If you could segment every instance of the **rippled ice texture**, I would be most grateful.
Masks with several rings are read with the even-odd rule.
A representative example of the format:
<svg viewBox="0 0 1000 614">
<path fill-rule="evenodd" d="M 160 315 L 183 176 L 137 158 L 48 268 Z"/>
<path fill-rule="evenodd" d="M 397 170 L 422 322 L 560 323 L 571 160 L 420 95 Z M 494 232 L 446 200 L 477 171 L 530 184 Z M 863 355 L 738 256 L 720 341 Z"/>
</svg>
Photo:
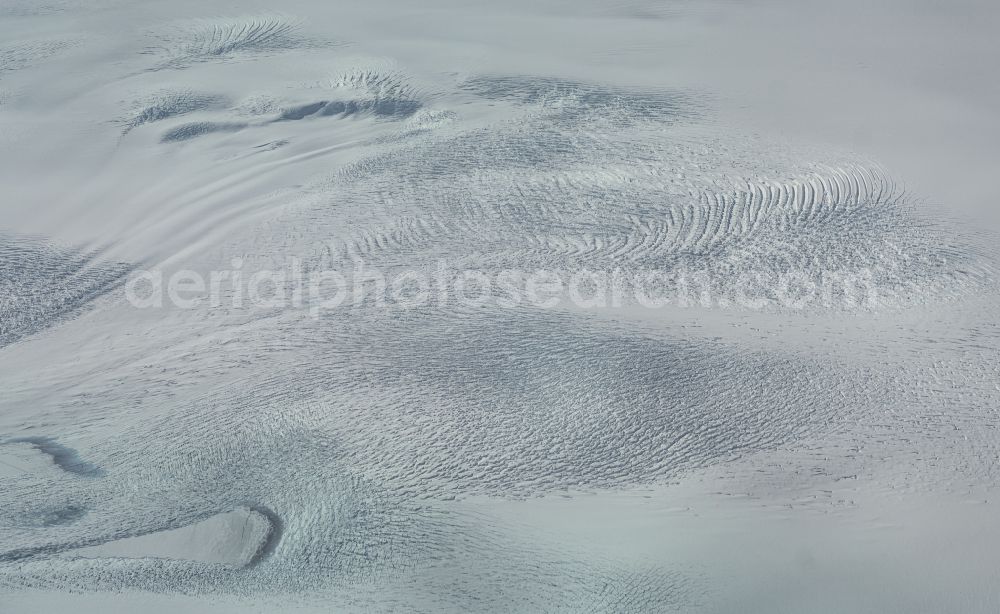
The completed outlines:
<svg viewBox="0 0 1000 614">
<path fill-rule="evenodd" d="M 998 137 L 994 3 L 647 1 L 450 2 L 127 3 L 116 0 L 0 1 L 0 612 L 102 611 L 293 612 L 999 612 L 1000 338 L 997 315 L 995 175 Z M 254 274 L 297 270 L 442 275 L 453 293 L 407 308 L 405 294 L 314 310 L 332 291 L 268 306 L 240 299 L 227 280 L 219 297 L 142 308 L 127 297 L 143 273 Z M 630 291 L 615 300 L 541 305 L 495 283 L 475 304 L 454 300 L 453 277 L 466 270 L 491 279 L 540 270 L 559 275 L 700 274 L 695 299 L 652 308 Z M 831 273 L 863 280 L 861 294 L 825 289 Z M 821 300 L 790 301 L 782 280 L 794 279 L 799 298 L 813 286 Z"/>
</svg>

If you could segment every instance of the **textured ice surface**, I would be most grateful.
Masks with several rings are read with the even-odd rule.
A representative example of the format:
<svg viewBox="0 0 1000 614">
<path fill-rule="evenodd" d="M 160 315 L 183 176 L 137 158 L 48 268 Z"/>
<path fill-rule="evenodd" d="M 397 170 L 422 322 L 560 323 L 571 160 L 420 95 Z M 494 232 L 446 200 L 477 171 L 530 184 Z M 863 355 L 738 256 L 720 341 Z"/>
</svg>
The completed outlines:
<svg viewBox="0 0 1000 614">
<path fill-rule="evenodd" d="M 997 612 L 1000 336 L 997 322 L 995 181 L 998 94 L 986 78 L 997 9 L 971 0 L 945 10 L 922 3 L 649 2 L 331 3 L 299 0 L 280 6 L 78 0 L 38 3 L 0 0 L 0 611 L 628 612 Z M 452 294 L 409 308 L 403 295 L 310 311 L 334 290 L 262 306 L 222 282 L 219 299 L 140 309 L 126 292 L 139 272 L 254 275 L 285 270 L 440 274 Z M 534 305 L 518 279 L 540 269 L 562 275 L 692 274 L 694 298 L 653 309 L 630 292 L 616 300 Z M 472 303 L 454 300 L 461 271 L 512 276 Z M 835 284 L 825 296 L 830 273 L 864 280 L 858 290 Z M 813 302 L 788 301 L 814 285 Z"/>
<path fill-rule="evenodd" d="M 54 246 L 38 238 L 7 235 L 0 235 L 0 333 L 0 346 L 10 344 L 31 333 L 46 328 L 61 320 L 77 314 L 88 306 L 91 301 L 119 285 L 128 270 L 128 266 L 118 263 L 101 261 L 97 255 Z"/>
</svg>

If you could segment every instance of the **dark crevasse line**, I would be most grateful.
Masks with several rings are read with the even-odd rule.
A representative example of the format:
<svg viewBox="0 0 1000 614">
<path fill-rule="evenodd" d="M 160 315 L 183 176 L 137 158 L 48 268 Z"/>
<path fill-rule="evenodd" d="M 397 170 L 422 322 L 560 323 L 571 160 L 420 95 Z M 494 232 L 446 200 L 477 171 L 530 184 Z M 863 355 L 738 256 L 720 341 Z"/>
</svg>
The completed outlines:
<svg viewBox="0 0 1000 614">
<path fill-rule="evenodd" d="M 59 443 L 54 438 L 38 436 L 34 437 L 23 437 L 11 439 L 5 443 L 26 443 L 31 445 L 38 451 L 51 457 L 56 466 L 67 472 L 84 477 L 103 477 L 107 474 L 103 469 L 82 459 L 75 450 Z"/>
</svg>

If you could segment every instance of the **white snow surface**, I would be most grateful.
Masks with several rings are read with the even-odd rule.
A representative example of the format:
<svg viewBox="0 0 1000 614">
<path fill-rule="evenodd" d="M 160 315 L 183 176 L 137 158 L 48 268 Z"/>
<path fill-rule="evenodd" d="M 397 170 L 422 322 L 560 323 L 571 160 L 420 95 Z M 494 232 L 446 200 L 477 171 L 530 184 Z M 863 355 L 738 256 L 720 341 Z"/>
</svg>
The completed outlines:
<svg viewBox="0 0 1000 614">
<path fill-rule="evenodd" d="M 1000 337 L 995 167 L 1000 164 L 995 3 L 634 0 L 265 2 L 73 0 L 0 0 L 0 612 L 794 612 L 1000 612 Z M 794 270 L 808 283 L 831 271 L 863 271 L 878 300 L 749 308 L 729 302 L 648 308 L 631 299 L 602 306 L 432 302 L 416 309 L 372 300 L 313 313 L 299 305 L 266 306 L 197 300 L 185 307 L 138 308 L 125 292 L 138 272 L 239 270 L 245 279 L 293 261 L 307 271 L 433 271 L 444 261 L 451 271 L 706 271 L 712 296 L 770 296 L 768 281 Z"/>
</svg>

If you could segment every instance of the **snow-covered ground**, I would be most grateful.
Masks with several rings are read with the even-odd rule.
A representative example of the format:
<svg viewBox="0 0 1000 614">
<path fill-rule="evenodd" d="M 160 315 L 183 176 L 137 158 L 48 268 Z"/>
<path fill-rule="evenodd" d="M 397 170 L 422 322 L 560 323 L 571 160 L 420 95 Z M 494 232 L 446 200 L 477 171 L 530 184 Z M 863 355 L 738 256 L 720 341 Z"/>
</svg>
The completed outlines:
<svg viewBox="0 0 1000 614">
<path fill-rule="evenodd" d="M 0 0 L 0 611 L 384 612 L 1000 612 L 1000 339 L 994 170 L 1000 161 L 995 3 L 629 0 L 230 3 Z"/>
</svg>

